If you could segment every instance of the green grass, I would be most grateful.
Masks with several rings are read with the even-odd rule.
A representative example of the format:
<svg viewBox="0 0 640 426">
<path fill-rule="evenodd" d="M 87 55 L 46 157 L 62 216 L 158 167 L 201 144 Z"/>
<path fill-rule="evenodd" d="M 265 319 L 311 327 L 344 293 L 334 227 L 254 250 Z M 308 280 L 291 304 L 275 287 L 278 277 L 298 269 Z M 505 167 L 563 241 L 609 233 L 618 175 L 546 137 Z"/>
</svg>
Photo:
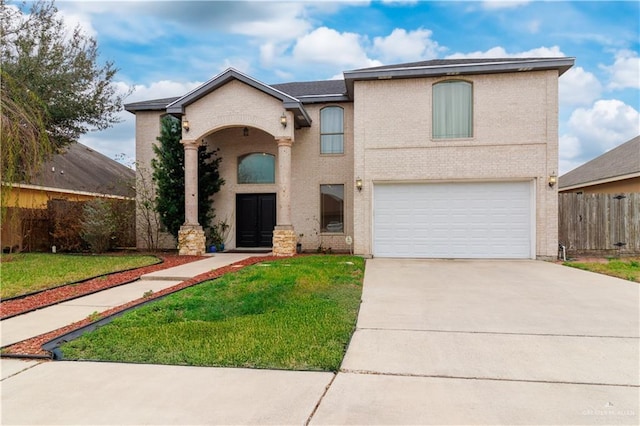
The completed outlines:
<svg viewBox="0 0 640 426">
<path fill-rule="evenodd" d="M 640 282 L 640 258 L 633 258 L 631 259 L 609 259 L 607 263 L 589 262 L 564 262 L 563 264 L 567 266 L 608 275 L 636 282 Z"/>
<path fill-rule="evenodd" d="M 360 300 L 364 267 L 363 259 L 350 256 L 304 256 L 255 265 L 217 279 L 194 286 L 127 313 L 108 324 L 60 347 L 65 358 L 168 364 L 207 366 L 223 366 L 334 371 L 338 369 L 355 326 Z"/>
<path fill-rule="evenodd" d="M 108 256 L 98 255 L 94 256 L 36 253 L 21 253 L 17 254 L 3 254 L 1 258 L 0 269 L 1 282 L 0 293 L 1 298 L 11 297 L 49 288 L 95 276 L 158 263 L 158 259 L 153 256 L 129 255 Z"/>
</svg>

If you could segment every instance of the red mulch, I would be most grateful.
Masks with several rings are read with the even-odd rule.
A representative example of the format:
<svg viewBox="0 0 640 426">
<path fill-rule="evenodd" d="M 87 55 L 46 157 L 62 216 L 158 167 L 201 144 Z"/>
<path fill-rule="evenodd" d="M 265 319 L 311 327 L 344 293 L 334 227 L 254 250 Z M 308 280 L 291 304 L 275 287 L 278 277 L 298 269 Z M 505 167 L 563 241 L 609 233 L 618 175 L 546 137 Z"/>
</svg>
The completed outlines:
<svg viewBox="0 0 640 426">
<path fill-rule="evenodd" d="M 207 280 L 213 279 L 246 266 L 265 261 L 275 260 L 280 258 L 272 256 L 265 256 L 261 257 L 251 257 L 227 266 L 208 272 L 202 274 L 169 288 L 154 293 L 148 298 L 143 297 L 100 313 L 100 318 L 104 318 L 127 309 L 143 303 L 183 289 Z M 58 329 L 14 344 L 3 348 L 2 355 L 17 356 L 35 356 L 50 357 L 50 353 L 40 348 L 43 344 L 65 334 L 88 325 L 94 321 L 91 319 L 87 318 Z"/>
<path fill-rule="evenodd" d="M 22 298 L 3 301 L 0 302 L 0 320 L 45 307 L 66 301 L 130 282 L 136 280 L 142 275 L 199 260 L 205 259 L 205 257 L 198 256 L 160 255 L 161 263 L 96 278 L 77 284 L 71 284 L 47 290 Z"/>
</svg>

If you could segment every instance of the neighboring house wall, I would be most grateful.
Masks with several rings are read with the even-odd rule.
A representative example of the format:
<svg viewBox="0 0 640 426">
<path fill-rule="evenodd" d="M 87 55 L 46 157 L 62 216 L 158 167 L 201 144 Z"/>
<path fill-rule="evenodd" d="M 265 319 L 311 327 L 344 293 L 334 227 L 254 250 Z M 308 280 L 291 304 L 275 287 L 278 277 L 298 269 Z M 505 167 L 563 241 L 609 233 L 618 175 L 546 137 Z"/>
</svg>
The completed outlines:
<svg viewBox="0 0 640 426">
<path fill-rule="evenodd" d="M 606 194 L 627 193 L 640 192 L 640 177 L 634 177 L 636 178 L 625 179 L 606 183 L 584 186 L 566 190 L 560 190 L 559 193 L 582 193 L 589 194 L 602 193 Z"/>
<path fill-rule="evenodd" d="M 46 209 L 48 201 L 54 199 L 62 199 L 70 201 L 84 201 L 96 198 L 97 195 L 68 192 L 63 190 L 59 190 L 54 188 L 40 188 L 32 186 L 26 187 L 15 186 L 9 189 L 5 187 L 2 191 L 7 190 L 7 206 L 32 209 Z"/>
<path fill-rule="evenodd" d="M 558 71 L 541 71 L 502 75 L 481 75 L 458 78 L 428 78 L 397 80 L 355 81 L 354 97 L 354 130 L 355 174 L 364 180 L 364 190 L 355 196 L 355 232 L 354 241 L 356 253 L 372 253 L 372 232 L 373 184 L 394 181 L 417 182 L 511 180 L 531 181 L 535 189 L 535 255 L 539 257 L 555 256 L 557 252 L 557 192 L 547 185 L 548 175 L 557 174 L 558 148 L 557 110 L 558 100 Z M 432 140 L 432 84 L 446 79 L 460 79 L 473 83 L 473 137 L 468 139 Z"/>
</svg>

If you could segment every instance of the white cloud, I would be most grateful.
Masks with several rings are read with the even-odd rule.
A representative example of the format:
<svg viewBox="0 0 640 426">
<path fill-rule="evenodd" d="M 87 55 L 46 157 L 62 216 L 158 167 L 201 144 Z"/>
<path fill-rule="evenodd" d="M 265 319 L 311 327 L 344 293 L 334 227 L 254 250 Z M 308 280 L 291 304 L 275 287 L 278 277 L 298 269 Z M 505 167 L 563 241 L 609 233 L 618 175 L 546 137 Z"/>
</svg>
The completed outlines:
<svg viewBox="0 0 640 426">
<path fill-rule="evenodd" d="M 366 39 L 358 34 L 347 32 L 340 33 L 336 30 L 325 27 L 320 27 L 298 39 L 293 49 L 293 55 L 294 59 L 301 62 L 330 64 L 346 68 L 358 68 L 382 65 L 379 61 L 368 58 L 362 44 L 366 43 Z"/>
<path fill-rule="evenodd" d="M 519 57 L 563 57 L 565 56 L 558 46 L 546 47 L 543 46 L 525 51 L 509 53 L 501 46 L 497 46 L 485 51 L 478 51 L 467 53 L 456 53 L 445 57 L 448 59 L 479 58 L 496 58 Z"/>
<path fill-rule="evenodd" d="M 485 0 L 482 2 L 483 8 L 491 10 L 500 9 L 509 9 L 524 6 L 531 2 L 531 0 L 509 0 L 511 1 L 503 0 Z"/>
<path fill-rule="evenodd" d="M 179 82 L 167 80 L 153 82 L 148 85 L 135 85 L 131 88 L 135 91 L 126 99 L 126 103 L 140 101 L 144 100 L 159 99 L 177 96 L 181 96 L 187 93 L 202 84 L 202 82 Z M 127 88 L 124 92 L 125 94 L 129 86 L 121 82 L 117 84 L 122 89 Z"/>
<path fill-rule="evenodd" d="M 562 135 L 560 139 L 560 154 L 561 174 L 596 157 L 639 134 L 640 130 L 640 113 L 632 107 L 619 100 L 613 99 L 611 100 L 598 100 L 590 109 L 580 108 L 574 110 L 568 122 L 568 133 Z"/>
<path fill-rule="evenodd" d="M 430 39 L 432 31 L 421 28 L 408 32 L 404 29 L 396 28 L 387 37 L 374 37 L 373 51 L 383 63 L 404 62 L 432 59 L 438 57 L 438 52 L 444 50 L 434 41 Z"/>
<path fill-rule="evenodd" d="M 60 10 L 58 13 L 63 19 L 66 25 L 69 30 L 73 30 L 77 27 L 79 27 L 85 35 L 91 37 L 96 38 L 97 32 L 94 28 L 92 24 L 90 16 L 82 13 L 75 13 L 68 10 Z"/>
<path fill-rule="evenodd" d="M 257 16 L 252 16 L 234 23 L 230 26 L 230 30 L 235 33 L 273 41 L 290 40 L 300 36 L 309 31 L 311 24 L 304 16 L 305 3 L 287 2 L 270 2 L 259 5 L 262 8 L 269 8 L 264 13 Z"/>
<path fill-rule="evenodd" d="M 559 97 L 561 105 L 589 105 L 601 96 L 602 86 L 598 79 L 591 73 L 586 71 L 581 67 L 575 67 L 570 69 L 561 76 L 559 80 Z"/>
<path fill-rule="evenodd" d="M 637 52 L 626 50 L 621 50 L 616 55 L 614 64 L 610 66 L 600 66 L 610 74 L 611 78 L 608 88 L 613 89 L 620 89 L 631 88 L 640 89 L 640 59 Z"/>
</svg>

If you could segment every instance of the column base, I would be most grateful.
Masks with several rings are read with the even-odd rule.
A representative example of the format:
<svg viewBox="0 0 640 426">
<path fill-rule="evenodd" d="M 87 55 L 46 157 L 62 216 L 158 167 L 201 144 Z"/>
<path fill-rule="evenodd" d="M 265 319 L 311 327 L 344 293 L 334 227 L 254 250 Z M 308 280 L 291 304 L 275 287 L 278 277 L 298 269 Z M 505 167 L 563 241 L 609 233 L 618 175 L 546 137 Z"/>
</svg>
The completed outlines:
<svg viewBox="0 0 640 426">
<path fill-rule="evenodd" d="M 185 255 L 200 256 L 205 254 L 205 235 L 203 229 L 200 225 L 182 225 L 178 234 L 178 243 L 179 255 Z"/>
<path fill-rule="evenodd" d="M 276 226 L 273 232 L 273 256 L 292 256 L 296 254 L 297 237 L 292 225 L 282 225 L 280 226 Z"/>
</svg>

